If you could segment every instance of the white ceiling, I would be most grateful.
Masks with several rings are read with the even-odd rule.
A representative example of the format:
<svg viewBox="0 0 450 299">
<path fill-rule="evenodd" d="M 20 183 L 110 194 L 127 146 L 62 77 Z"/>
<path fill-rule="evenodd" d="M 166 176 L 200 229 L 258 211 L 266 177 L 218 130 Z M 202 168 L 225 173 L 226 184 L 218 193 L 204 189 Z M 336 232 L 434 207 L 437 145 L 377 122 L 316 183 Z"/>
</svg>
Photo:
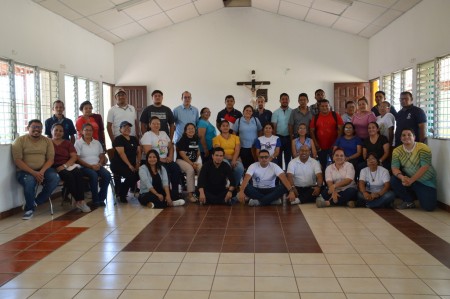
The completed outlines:
<svg viewBox="0 0 450 299">
<path fill-rule="evenodd" d="M 114 44 L 138 36 L 221 9 L 229 9 L 224 7 L 223 0 L 33 0 L 33 1 L 89 31 Z M 252 7 L 302 21 L 327 27 L 368 38 L 375 34 L 422 0 L 252 0 Z"/>
</svg>

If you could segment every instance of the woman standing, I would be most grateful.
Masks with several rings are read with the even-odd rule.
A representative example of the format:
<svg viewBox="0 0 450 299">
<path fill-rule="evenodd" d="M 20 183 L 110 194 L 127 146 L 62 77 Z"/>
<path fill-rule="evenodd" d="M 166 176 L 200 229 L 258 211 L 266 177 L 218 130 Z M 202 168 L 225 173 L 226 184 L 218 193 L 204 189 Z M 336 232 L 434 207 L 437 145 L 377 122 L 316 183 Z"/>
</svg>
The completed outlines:
<svg viewBox="0 0 450 299">
<path fill-rule="evenodd" d="M 76 128 L 78 135 L 78 140 L 82 135 L 82 129 L 84 124 L 89 123 L 93 126 L 93 138 L 100 142 L 102 146 L 104 151 L 106 151 L 104 128 L 103 121 L 101 115 L 92 113 L 93 107 L 90 101 L 85 101 L 80 104 L 79 110 L 83 113 L 81 114 L 76 121 Z"/>
<path fill-rule="evenodd" d="M 316 206 L 319 208 L 327 207 L 335 205 L 354 207 L 357 194 L 356 184 L 354 180 L 355 172 L 353 165 L 345 160 L 346 159 L 343 148 L 336 148 L 333 153 L 333 157 L 334 163 L 330 165 L 326 168 L 325 175 L 327 189 L 322 191 L 321 195 L 316 200 Z"/>
<path fill-rule="evenodd" d="M 139 163 L 141 156 L 141 151 L 138 139 L 134 136 L 130 136 L 132 124 L 127 121 L 122 121 L 119 126 L 121 135 L 117 136 L 113 141 L 113 145 L 115 152 L 113 157 L 111 160 L 111 169 L 115 176 L 119 176 L 117 189 L 120 200 L 123 203 L 127 203 L 127 195 L 130 188 L 134 188 L 139 178 L 138 173 L 139 167 Z M 126 180 L 121 181 L 122 176 Z"/>
<path fill-rule="evenodd" d="M 257 137 L 255 144 L 256 151 L 256 155 L 259 155 L 260 150 L 264 149 L 268 151 L 270 156 L 269 158 L 269 162 L 277 163 L 281 145 L 281 142 L 278 136 L 273 135 L 273 127 L 272 123 L 267 123 L 263 129 L 263 136 Z"/>
<path fill-rule="evenodd" d="M 141 204 L 150 208 L 164 208 L 168 206 L 182 206 L 186 202 L 182 199 L 172 201 L 169 188 L 169 183 L 166 169 L 161 166 L 160 158 L 158 152 L 154 149 L 152 149 L 147 152 L 145 164 L 139 168 L 140 186 L 140 194 L 138 199 Z"/>
<path fill-rule="evenodd" d="M 401 209 L 406 209 L 415 208 L 414 199 L 411 194 L 412 193 L 416 196 L 420 203 L 421 208 L 427 211 L 432 211 L 437 207 L 436 173 L 432 165 L 432 156 L 430 148 L 425 143 L 416 142 L 413 129 L 403 129 L 401 133 L 401 140 L 403 144 L 394 149 L 392 160 L 392 170 L 391 185 L 396 195 L 402 199 L 403 203 L 396 208 Z"/>
<path fill-rule="evenodd" d="M 247 169 L 251 164 L 255 162 L 254 156 L 252 152 L 252 148 L 262 129 L 261 123 L 257 118 L 253 116 L 254 111 L 252 105 L 246 105 L 243 111 L 243 115 L 241 118 L 237 119 L 233 126 L 233 132 L 239 136 L 241 144 L 240 155 L 244 168 Z"/>
<path fill-rule="evenodd" d="M 71 142 L 63 139 L 64 135 L 64 129 L 63 125 L 59 123 L 55 123 L 51 128 L 52 136 L 52 140 L 55 151 L 54 163 L 52 167 L 56 169 L 60 178 L 64 181 L 64 185 L 75 201 L 75 206 L 83 212 L 87 213 L 92 210 L 86 205 L 84 198 L 84 193 L 82 173 L 75 163 L 78 157 L 75 148 Z"/>
<path fill-rule="evenodd" d="M 205 107 L 200 110 L 200 118 L 198 122 L 197 121 L 197 126 L 198 136 L 200 140 L 200 153 L 203 163 L 205 163 L 211 159 L 210 152 L 213 148 L 213 144 L 212 140 L 216 135 L 216 129 L 209 121 L 211 113 L 209 108 Z"/>
<path fill-rule="evenodd" d="M 89 177 L 89 183 L 92 196 L 92 202 L 94 206 L 105 206 L 105 201 L 107 197 L 107 191 L 111 178 L 111 174 L 103 166 L 106 162 L 106 158 L 102 147 L 99 141 L 95 140 L 93 137 L 93 126 L 89 123 L 85 123 L 82 128 L 82 137 L 75 142 L 75 147 L 78 157 L 78 163 L 82 166 L 81 170 L 84 176 Z M 97 190 L 100 182 L 100 191 Z"/>
<path fill-rule="evenodd" d="M 363 140 L 363 139 L 367 138 L 369 134 L 368 133 L 367 127 L 370 122 L 374 122 L 376 121 L 376 117 L 374 113 L 372 111 L 368 110 L 368 100 L 364 97 L 363 97 L 358 100 L 358 111 L 353 115 L 352 120 L 351 122 L 354 124 L 355 128 L 356 136 Z"/>
<path fill-rule="evenodd" d="M 188 197 L 186 198 L 191 202 L 197 202 L 198 200 L 194 194 L 195 190 L 195 174 L 200 172 L 201 164 L 196 162 L 200 156 L 199 145 L 199 140 L 196 134 L 196 129 L 194 123 L 189 123 L 185 125 L 184 132 L 182 136 L 176 145 L 178 155 L 176 162 L 184 173 L 186 174 L 186 181 Z"/>
</svg>

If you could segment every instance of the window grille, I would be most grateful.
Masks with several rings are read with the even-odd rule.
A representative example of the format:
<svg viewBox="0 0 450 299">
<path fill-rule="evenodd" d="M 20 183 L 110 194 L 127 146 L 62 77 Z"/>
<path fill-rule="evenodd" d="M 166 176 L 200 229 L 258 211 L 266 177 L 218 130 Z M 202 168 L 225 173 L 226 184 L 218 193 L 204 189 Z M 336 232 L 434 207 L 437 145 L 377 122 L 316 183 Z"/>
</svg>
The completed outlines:
<svg viewBox="0 0 450 299">
<path fill-rule="evenodd" d="M 0 59 L 0 112 L 2 116 L 0 119 L 0 144 L 7 144 L 14 140 L 15 136 L 15 114 L 13 108 L 14 108 L 12 95 L 13 95 L 12 89 L 14 89 L 13 80 L 12 64 L 9 61 Z"/>
<path fill-rule="evenodd" d="M 382 85 L 382 89 L 385 93 L 385 97 L 387 101 L 391 103 L 392 101 L 392 91 L 391 93 L 392 85 L 392 80 L 391 75 L 385 75 L 387 76 L 383 76 Z"/>
<path fill-rule="evenodd" d="M 75 77 L 69 75 L 65 75 L 64 80 L 65 84 L 65 105 L 66 117 L 72 119 L 75 123 L 75 121 L 78 116 L 78 108 L 76 98 L 77 90 Z"/>
<path fill-rule="evenodd" d="M 54 101 L 58 100 L 58 73 L 53 71 L 49 71 L 41 69 L 39 69 L 40 87 L 41 116 L 43 121 L 51 117 L 52 115 L 52 105 Z"/>
<path fill-rule="evenodd" d="M 417 101 L 417 106 L 423 109 L 427 117 L 427 128 L 426 132 L 428 136 L 434 136 L 435 116 L 435 60 L 427 62 L 418 65 L 417 70 L 417 76 L 416 87 L 417 91 L 416 95 Z"/>
<path fill-rule="evenodd" d="M 392 74 L 392 84 L 391 89 L 392 87 L 391 94 L 392 96 L 390 100 L 391 105 L 393 105 L 397 111 L 401 108 L 400 101 L 400 94 L 403 90 L 402 89 L 402 72 L 400 71 Z"/>
<path fill-rule="evenodd" d="M 35 74 L 35 68 L 15 63 L 14 68 L 15 99 L 16 115 L 16 120 L 17 132 L 19 135 L 23 135 L 27 133 L 27 129 L 28 121 L 34 119 L 40 119 L 40 115 L 38 98 L 36 94 L 36 88 L 35 83 L 36 79 Z"/>
<path fill-rule="evenodd" d="M 435 128 L 435 137 L 440 138 L 450 138 L 450 55 L 446 56 L 437 60 L 437 77 L 438 81 L 436 85 L 437 91 L 436 96 L 437 94 L 437 106 L 435 110 L 436 117 Z"/>
<path fill-rule="evenodd" d="M 99 85 L 99 83 L 94 81 L 89 81 L 89 97 L 90 101 L 92 104 L 93 108 L 93 112 L 96 113 L 101 114 L 102 110 L 100 98 Z"/>
</svg>

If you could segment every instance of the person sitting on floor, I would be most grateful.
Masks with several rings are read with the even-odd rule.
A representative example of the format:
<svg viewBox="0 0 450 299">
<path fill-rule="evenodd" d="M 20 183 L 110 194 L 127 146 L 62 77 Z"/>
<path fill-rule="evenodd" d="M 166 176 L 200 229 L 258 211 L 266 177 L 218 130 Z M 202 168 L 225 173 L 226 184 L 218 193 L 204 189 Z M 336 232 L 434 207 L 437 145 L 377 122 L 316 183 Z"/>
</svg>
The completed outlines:
<svg viewBox="0 0 450 299">
<path fill-rule="evenodd" d="M 287 171 L 287 176 L 290 183 L 295 186 L 295 189 L 289 191 L 288 199 L 292 205 L 297 204 L 310 202 L 314 202 L 320 194 L 323 183 L 323 176 L 320 164 L 318 161 L 310 157 L 311 153 L 311 148 L 305 144 L 300 147 L 299 153 L 299 157 L 292 160 L 289 163 Z"/>
<path fill-rule="evenodd" d="M 261 206 L 273 204 L 281 204 L 281 197 L 287 192 L 292 190 L 296 187 L 290 184 L 283 170 L 276 164 L 269 161 L 270 153 L 266 150 L 260 150 L 258 157 L 259 161 L 250 165 L 244 177 L 238 197 L 239 201 L 243 203 L 246 196 L 250 198 L 248 204 L 250 206 Z M 279 178 L 282 184 L 276 185 L 276 179 Z M 250 179 L 252 179 L 253 184 L 250 183 Z"/>
<path fill-rule="evenodd" d="M 198 186 L 200 195 L 199 198 L 200 203 L 205 204 L 233 204 L 232 195 L 236 188 L 234 176 L 231 167 L 228 163 L 224 162 L 224 149 L 220 147 L 216 147 L 211 151 L 212 159 L 204 164 L 200 172 L 198 179 Z M 227 186 L 229 181 L 229 186 Z"/>
<path fill-rule="evenodd" d="M 141 204 L 150 208 L 165 208 L 168 206 L 182 206 L 186 202 L 182 199 L 172 201 L 167 172 L 165 168 L 161 166 L 161 163 L 158 151 L 152 149 L 147 152 L 145 164 L 139 168 L 140 186 L 140 194 L 138 199 Z"/>
</svg>

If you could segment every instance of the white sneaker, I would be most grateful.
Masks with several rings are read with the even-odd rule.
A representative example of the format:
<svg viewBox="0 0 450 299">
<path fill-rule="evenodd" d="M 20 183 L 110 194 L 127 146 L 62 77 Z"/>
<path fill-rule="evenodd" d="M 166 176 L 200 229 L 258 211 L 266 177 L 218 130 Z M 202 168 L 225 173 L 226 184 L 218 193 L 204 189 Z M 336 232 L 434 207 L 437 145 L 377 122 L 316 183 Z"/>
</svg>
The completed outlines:
<svg viewBox="0 0 450 299">
<path fill-rule="evenodd" d="M 89 208 L 90 207 L 85 204 L 87 203 L 79 204 L 77 202 L 76 207 L 82 211 L 82 212 L 87 213 L 91 212 L 91 209 Z"/>
<path fill-rule="evenodd" d="M 185 200 L 181 199 L 177 199 L 179 200 L 172 201 L 172 204 L 174 207 L 179 206 L 183 206 L 185 204 Z"/>
<path fill-rule="evenodd" d="M 254 199 L 249 199 L 248 205 L 252 207 L 259 206 L 260 206 L 260 202 L 258 200 Z"/>
<path fill-rule="evenodd" d="M 278 199 L 273 201 L 272 200 L 271 205 L 281 205 L 282 204 L 282 200 L 280 199 Z"/>
<path fill-rule="evenodd" d="M 299 198 L 295 198 L 295 200 L 291 202 L 291 205 L 297 205 L 301 203 L 301 202 Z"/>
</svg>

